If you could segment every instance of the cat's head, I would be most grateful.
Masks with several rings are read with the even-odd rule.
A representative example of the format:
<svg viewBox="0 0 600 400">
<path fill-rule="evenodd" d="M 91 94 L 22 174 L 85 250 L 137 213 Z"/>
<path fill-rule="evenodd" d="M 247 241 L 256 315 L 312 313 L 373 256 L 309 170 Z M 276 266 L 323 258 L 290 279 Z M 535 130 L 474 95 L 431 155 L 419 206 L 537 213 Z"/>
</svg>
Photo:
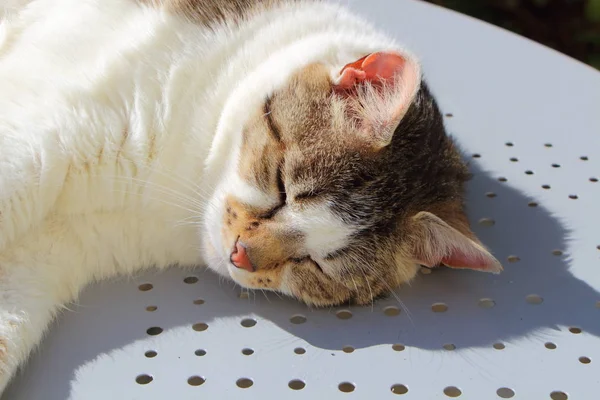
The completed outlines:
<svg viewBox="0 0 600 400">
<path fill-rule="evenodd" d="M 205 244 L 213 262 L 243 287 L 276 290 L 317 306 L 345 303 L 365 304 L 414 277 L 420 265 L 433 267 L 442 264 L 451 267 L 497 272 L 503 268 L 472 233 L 463 209 L 463 186 L 469 174 L 455 145 L 446 134 L 440 112 L 421 76 L 419 66 L 412 58 L 393 52 L 376 52 L 351 62 L 335 75 L 323 64 L 313 63 L 298 71 L 255 110 L 244 127 L 241 148 L 233 170 L 223 178 L 225 183 L 212 201 L 209 211 L 213 216 L 207 229 L 214 233 Z"/>
</svg>

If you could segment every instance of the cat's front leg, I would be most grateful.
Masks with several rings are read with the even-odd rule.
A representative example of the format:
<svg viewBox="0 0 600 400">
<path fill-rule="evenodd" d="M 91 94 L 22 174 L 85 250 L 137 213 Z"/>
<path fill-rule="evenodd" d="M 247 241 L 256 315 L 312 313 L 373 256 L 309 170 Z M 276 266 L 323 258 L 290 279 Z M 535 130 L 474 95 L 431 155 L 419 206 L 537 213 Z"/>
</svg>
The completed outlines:
<svg viewBox="0 0 600 400">
<path fill-rule="evenodd" d="M 18 367 L 25 361 L 34 347 L 40 342 L 44 332 L 63 302 L 64 293 L 59 293 L 54 278 L 45 274 L 38 268 L 22 265 L 3 265 L 0 269 L 0 394 L 2 393 Z"/>
<path fill-rule="evenodd" d="M 43 232 L 28 234 L 0 254 L 0 396 L 20 365 L 26 361 L 31 352 L 40 342 L 44 333 L 55 316 L 65 303 L 72 302 L 80 289 L 87 280 L 86 276 L 79 271 L 74 270 L 67 260 L 61 264 L 65 247 L 52 234 L 52 226 Z"/>
</svg>

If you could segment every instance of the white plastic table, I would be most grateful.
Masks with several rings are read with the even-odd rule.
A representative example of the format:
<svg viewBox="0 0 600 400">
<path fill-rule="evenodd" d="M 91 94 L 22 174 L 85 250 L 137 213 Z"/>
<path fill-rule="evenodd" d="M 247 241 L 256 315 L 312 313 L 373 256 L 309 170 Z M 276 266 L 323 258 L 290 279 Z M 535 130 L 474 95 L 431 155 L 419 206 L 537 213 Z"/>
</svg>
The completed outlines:
<svg viewBox="0 0 600 400">
<path fill-rule="evenodd" d="M 291 300 L 259 292 L 246 294 L 202 268 L 184 271 L 180 268 L 92 286 L 61 318 L 4 396 L 4 400 L 189 399 L 445 399 L 595 399 L 600 398 L 600 136 L 600 73 L 545 47 L 473 19 L 417 1 L 354 0 L 349 4 L 389 31 L 421 56 L 428 81 L 446 114 L 446 124 L 472 159 L 473 180 L 469 186 L 468 211 L 478 234 L 505 265 L 505 272 L 497 276 L 473 272 L 440 269 L 420 276 L 413 285 L 402 288 L 387 300 L 376 302 L 373 307 L 315 310 Z"/>
</svg>

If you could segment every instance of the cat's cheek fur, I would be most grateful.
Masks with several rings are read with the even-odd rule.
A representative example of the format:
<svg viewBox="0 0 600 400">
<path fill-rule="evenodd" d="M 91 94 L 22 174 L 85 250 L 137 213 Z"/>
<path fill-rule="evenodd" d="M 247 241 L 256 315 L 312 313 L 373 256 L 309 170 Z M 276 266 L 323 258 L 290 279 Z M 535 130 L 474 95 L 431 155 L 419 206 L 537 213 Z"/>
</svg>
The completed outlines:
<svg viewBox="0 0 600 400">
<path fill-rule="evenodd" d="M 313 205 L 303 206 L 283 210 L 283 216 L 289 225 L 303 234 L 303 246 L 308 254 L 315 258 L 323 258 L 330 254 L 346 247 L 350 236 L 360 228 L 360 226 L 352 226 L 346 223 L 339 217 L 333 213 L 327 202 L 321 202 Z"/>
</svg>

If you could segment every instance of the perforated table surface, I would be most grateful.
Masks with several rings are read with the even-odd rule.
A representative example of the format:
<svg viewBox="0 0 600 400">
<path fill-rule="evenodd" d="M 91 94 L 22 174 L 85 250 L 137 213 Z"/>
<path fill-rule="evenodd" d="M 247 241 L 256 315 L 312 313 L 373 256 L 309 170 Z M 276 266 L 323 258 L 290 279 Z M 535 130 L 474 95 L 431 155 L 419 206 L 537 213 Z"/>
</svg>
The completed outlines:
<svg viewBox="0 0 600 400">
<path fill-rule="evenodd" d="M 201 268 L 193 270 L 172 269 L 92 286 L 61 316 L 39 349 L 6 392 L 5 400 L 122 399 L 383 399 L 390 398 L 437 399 L 456 397 L 467 399 L 600 399 L 600 211 L 600 74 L 586 66 L 532 42 L 467 17 L 416 1 L 350 1 L 350 5 L 411 47 L 422 59 L 426 77 L 441 104 L 449 131 L 456 136 L 470 160 L 474 178 L 468 188 L 468 212 L 478 235 L 505 265 L 505 272 L 497 276 L 474 272 L 439 269 L 420 275 L 412 285 L 400 288 L 394 295 L 371 306 L 314 310 L 292 300 L 259 292 L 247 293 Z"/>
</svg>

